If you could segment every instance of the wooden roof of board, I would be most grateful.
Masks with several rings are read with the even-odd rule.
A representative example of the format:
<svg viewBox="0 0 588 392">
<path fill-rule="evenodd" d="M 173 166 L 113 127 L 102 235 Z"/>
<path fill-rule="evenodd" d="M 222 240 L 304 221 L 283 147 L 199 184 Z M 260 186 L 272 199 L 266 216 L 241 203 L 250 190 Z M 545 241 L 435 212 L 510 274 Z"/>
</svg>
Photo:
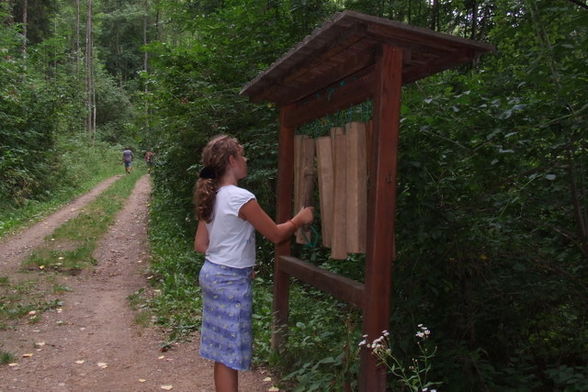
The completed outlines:
<svg viewBox="0 0 588 392">
<path fill-rule="evenodd" d="M 318 91 L 335 85 L 350 76 L 367 72 L 373 66 L 381 44 L 404 48 L 403 83 L 409 83 L 441 71 L 472 61 L 484 53 L 493 51 L 494 47 L 489 44 L 448 35 L 390 20 L 350 11 L 345 11 L 334 15 L 332 19 L 317 29 L 244 87 L 239 94 L 249 96 L 253 102 L 268 101 L 283 105 L 299 101 Z"/>
</svg>

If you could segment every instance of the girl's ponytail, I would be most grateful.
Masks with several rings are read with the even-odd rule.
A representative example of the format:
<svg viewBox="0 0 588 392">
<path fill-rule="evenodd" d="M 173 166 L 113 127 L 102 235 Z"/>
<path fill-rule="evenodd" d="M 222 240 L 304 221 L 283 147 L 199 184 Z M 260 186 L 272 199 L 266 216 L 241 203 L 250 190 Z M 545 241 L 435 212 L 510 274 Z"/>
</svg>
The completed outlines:
<svg viewBox="0 0 588 392">
<path fill-rule="evenodd" d="M 194 195 L 194 203 L 196 207 L 195 215 L 198 220 L 203 220 L 209 224 L 212 219 L 212 215 L 216 193 L 217 192 L 218 182 L 216 179 L 204 178 L 199 178 L 196 183 Z"/>
<path fill-rule="evenodd" d="M 215 200 L 220 178 L 225 174 L 230 156 L 236 157 L 242 151 L 242 147 L 235 138 L 225 135 L 221 135 L 213 138 L 204 148 L 202 154 L 202 160 L 204 167 L 201 171 L 195 186 L 193 200 L 195 207 L 195 211 L 196 219 L 210 223 L 212 219 Z"/>
</svg>

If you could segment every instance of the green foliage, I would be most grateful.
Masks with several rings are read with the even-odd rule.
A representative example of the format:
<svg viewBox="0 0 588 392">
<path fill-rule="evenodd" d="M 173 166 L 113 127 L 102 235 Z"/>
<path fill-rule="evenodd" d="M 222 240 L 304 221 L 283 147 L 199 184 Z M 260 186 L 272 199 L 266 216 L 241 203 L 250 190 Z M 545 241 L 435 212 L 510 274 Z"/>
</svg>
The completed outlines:
<svg viewBox="0 0 588 392">
<path fill-rule="evenodd" d="M 387 331 L 382 331 L 382 335 L 370 342 L 367 341 L 367 335 L 362 336 L 365 338 L 359 343 L 359 347 L 365 347 L 371 355 L 374 355 L 393 377 L 394 390 L 403 391 L 411 391 L 415 392 L 428 391 L 435 392 L 434 387 L 440 386 L 441 382 L 434 382 L 429 380 L 429 373 L 432 367 L 432 361 L 436 355 L 437 349 L 429 344 L 430 330 L 421 324 L 418 324 L 416 335 L 416 345 L 418 348 L 416 353 L 406 364 L 398 359 L 391 348 L 389 339 L 390 333 Z"/>
<path fill-rule="evenodd" d="M 198 272 L 203 260 L 194 253 L 192 242 L 193 234 L 184 218 L 185 212 L 182 205 L 173 199 L 169 191 L 160 189 L 154 193 L 151 203 L 149 236 L 151 245 L 151 277 L 150 282 L 157 287 L 156 295 L 152 297 L 145 297 L 145 304 L 156 313 L 155 323 L 164 326 L 169 332 L 169 340 L 184 339 L 191 332 L 199 328 L 201 304 L 200 290 L 196 283 L 198 279 Z"/>
<path fill-rule="evenodd" d="M 389 3 L 362 1 L 344 3 L 348 7 L 467 37 L 488 39 L 497 46 L 498 53 L 485 57 L 473 73 L 467 67 L 438 75 L 405 88 L 402 109 L 396 259 L 390 345 L 403 363 L 412 357 L 410 325 L 425 323 L 436 331 L 433 343 L 440 349 L 430 377 L 442 380 L 447 391 L 488 390 L 516 391 L 571 390 L 582 388 L 587 361 L 588 335 L 578 326 L 586 323 L 587 236 L 586 232 L 588 149 L 583 135 L 587 125 L 586 66 L 588 13 L 569 2 L 499 2 L 404 2 Z M 322 14 L 300 4 L 275 2 L 262 11 L 251 1 L 245 11 L 237 2 L 166 5 L 166 11 L 177 16 L 177 30 L 185 32 L 179 39 L 150 45 L 155 68 L 144 78 L 150 89 L 142 98 L 158 111 L 145 140 L 156 146 L 163 166 L 156 171 L 156 193 L 173 202 L 176 219 L 187 227 L 176 233 L 189 242 L 194 225 L 190 212 L 190 193 L 202 146 L 211 134 L 230 131 L 245 142 L 253 176 L 244 185 L 256 193 L 263 206 L 274 206 L 272 190 L 275 185 L 276 117 L 273 107 L 252 106 L 237 97 L 237 90 L 313 27 Z M 300 390 L 331 390 L 342 363 L 345 337 L 359 332 L 348 332 L 331 316 L 342 311 L 324 303 L 324 296 L 294 284 L 291 296 L 291 334 L 286 353 L 279 358 L 270 350 L 271 296 L 266 283 L 272 268 L 272 246 L 260 240 L 259 260 L 262 273 L 256 284 L 256 359 L 277 365 Z M 321 266 L 361 281 L 363 258 L 332 263 L 324 250 L 301 249 L 299 253 Z M 320 123 L 299 130 L 312 135 L 319 133 Z M 345 112 L 327 121 L 345 121 Z M 360 118 L 369 107 L 358 110 Z M 320 333 L 311 326 L 321 325 Z"/>
<path fill-rule="evenodd" d="M 25 200 L 41 193 L 60 175 L 60 167 L 54 158 L 55 152 L 54 97 L 47 93 L 46 86 L 40 75 L 25 72 L 25 63 L 13 57 L 10 49 L 3 49 L 4 53 L 0 58 L 0 146 L 0 198 L 19 204 Z M 15 31 L 2 25 L 0 29 L 0 41 L 15 45 Z"/>
<path fill-rule="evenodd" d="M 27 4 L 27 41 L 33 44 L 40 43 L 51 34 L 51 27 L 52 15 L 56 12 L 58 4 L 57 0 L 45 0 L 41 1 L 30 0 L 25 3 L 25 0 L 13 0 L 15 1 L 6 2 L 12 5 L 11 14 L 11 19 L 15 22 L 22 24 L 23 23 L 24 5 Z"/>
<path fill-rule="evenodd" d="M 515 16 L 506 8 L 498 8 L 500 25 L 492 30 L 492 37 L 498 37 L 499 53 L 488 60 L 480 74 L 447 73 L 422 82 L 405 91 L 400 154 L 400 184 L 398 204 L 398 254 L 394 284 L 396 302 L 392 325 L 402 324 L 406 320 L 428 323 L 441 337 L 439 375 L 445 375 L 448 390 L 465 390 L 469 388 L 497 390 L 534 390 L 551 383 L 544 378 L 547 367 L 562 365 L 585 367 L 588 336 L 575 328 L 586 321 L 586 304 L 573 299 L 586 295 L 586 233 L 577 229 L 585 223 L 586 202 L 585 183 L 588 155 L 581 129 L 585 127 L 585 90 L 574 81 L 585 78 L 585 71 L 577 65 L 585 61 L 585 54 L 573 49 L 586 46 L 586 36 L 573 33 L 584 30 L 586 14 L 569 12 L 569 7 L 552 7 L 540 3 L 539 15 L 550 15 L 550 23 L 538 23 L 525 7 Z M 554 64 L 551 51 L 560 47 L 569 47 Z M 395 335 L 394 345 L 402 350 L 405 344 L 401 334 Z M 541 38 L 546 33 L 551 43 L 548 51 Z M 513 38 L 509 26 L 516 23 L 518 27 Z M 500 7 L 511 6 L 511 2 L 501 2 Z"/>
<path fill-rule="evenodd" d="M 27 208 L 30 204 L 51 200 L 89 180 L 96 181 L 96 174 L 102 175 L 106 165 L 98 161 L 106 158 L 106 148 L 101 144 L 95 145 L 93 141 L 79 136 L 69 136 L 80 132 L 84 113 L 79 77 L 74 71 L 75 67 L 69 60 L 67 42 L 64 38 L 51 37 L 28 47 L 26 57 L 21 52 L 18 24 L 3 23 L 0 27 L 1 54 L 0 59 L 0 200 L 3 210 L 1 219 L 3 228 L 6 215 L 11 215 L 15 208 Z M 98 78 L 100 124 L 106 126 L 116 122 L 121 123 L 127 116 L 129 104 L 116 88 L 109 77 Z M 67 156 L 73 144 L 81 152 L 75 157 L 85 162 L 70 161 Z M 59 32 L 64 32 L 63 23 L 58 23 L 56 18 L 54 25 Z M 7 20 L 8 16 L 4 12 L 0 6 L 0 19 Z M 71 167 L 81 168 L 82 163 L 89 164 L 88 168 L 77 171 Z M 29 2 L 32 11 L 36 6 Z"/>
<path fill-rule="evenodd" d="M 213 12 L 206 7 L 196 12 L 196 4 L 177 5 L 164 2 L 174 20 L 185 21 L 186 25 L 178 25 L 185 29 L 191 29 L 192 33 L 185 33 L 178 38 L 175 45 L 165 42 L 148 45 L 153 69 L 145 81 L 149 93 L 142 96 L 149 108 L 157 108 L 157 115 L 150 118 L 150 127 L 146 131 L 145 144 L 154 146 L 158 156 L 159 167 L 155 174 L 155 181 L 177 191 L 176 195 L 181 198 L 187 212 L 190 208 L 192 181 L 186 181 L 186 176 L 194 176 L 199 161 L 201 148 L 210 136 L 220 133 L 229 133 L 237 136 L 244 145 L 254 168 L 253 173 L 259 170 L 272 174 L 275 169 L 276 149 L 275 111 L 256 107 L 237 95 L 242 85 L 266 67 L 300 37 L 301 33 L 290 28 L 294 17 L 289 14 L 285 4 L 275 4 L 279 9 L 266 9 L 267 3 L 255 1 L 243 2 L 234 1 L 225 4 Z M 264 194 L 266 190 L 272 191 L 272 183 L 261 177 L 249 179 L 252 189 L 259 187 L 261 192 L 254 192 L 266 205 L 273 205 L 273 196 Z M 321 8 L 312 13 L 313 17 L 303 22 L 314 24 L 328 13 L 326 8 Z M 192 34 L 197 34 L 198 40 L 192 39 Z"/>
<path fill-rule="evenodd" d="M 100 27 L 97 38 L 97 42 L 102 63 L 110 74 L 121 83 L 136 78 L 138 71 L 143 68 L 144 55 L 141 49 L 143 45 L 143 32 L 146 12 L 145 7 L 145 1 L 116 2 L 106 1 L 101 6 L 103 12 L 98 15 Z"/>
<path fill-rule="evenodd" d="M 76 196 L 90 189 L 98 183 L 108 177 L 122 172 L 120 161 L 120 150 L 116 150 L 106 144 L 92 141 L 84 136 L 85 135 L 67 137 L 63 136 L 57 137 L 55 150 L 60 152 L 58 159 L 61 167 L 61 175 L 58 182 L 49 184 L 45 190 L 34 199 L 25 199 L 16 204 L 7 200 L 0 201 L 0 236 L 12 231 L 31 221 L 40 219 L 56 209 Z"/>
<path fill-rule="evenodd" d="M 571 1 L 408 1 L 340 0 L 331 2 L 235 0 L 223 1 L 137 1 L 105 0 L 98 3 L 95 30 L 98 43 L 97 102 L 98 140 L 156 151 L 152 213 L 153 279 L 161 294 L 145 298 L 174 340 L 199 327 L 197 273 L 202 260 L 191 251 L 195 223 L 191 211 L 191 193 L 204 143 L 215 133 L 231 133 L 244 143 L 250 162 L 250 176 L 244 183 L 273 217 L 277 160 L 277 115 L 275 107 L 251 104 L 237 95 L 241 87 L 307 34 L 336 9 L 354 9 L 469 38 L 481 38 L 497 45 L 497 53 L 484 57 L 472 73 L 467 66 L 407 86 L 403 93 L 394 292 L 390 345 L 401 362 L 411 358 L 412 324 L 425 323 L 435 331 L 434 344 L 440 348 L 431 376 L 444 381 L 444 391 L 586 391 L 588 336 L 581 326 L 586 324 L 588 237 L 588 171 L 586 66 L 588 11 Z M 0 67 L 0 233 L 14 227 L 18 215 L 34 217 L 46 200 L 65 200 L 87 185 L 120 169 L 120 153 L 81 135 L 85 115 L 83 77 L 73 45 L 75 12 L 71 2 L 30 2 L 27 57 L 22 54 L 22 26 L 18 25 L 21 1 L 0 5 Z M 284 356 L 270 351 L 271 297 L 269 286 L 273 264 L 273 246 L 260 238 L 258 253 L 260 271 L 255 294 L 256 361 L 273 363 L 286 378 L 285 385 L 300 390 L 342 390 L 356 376 L 357 362 L 349 341 L 359 336 L 359 315 L 352 315 L 346 327 L 344 306 L 305 286 L 293 285 L 291 299 L 291 338 Z M 303 248 L 295 252 L 322 267 L 360 281 L 363 277 L 364 257 L 352 257 L 343 262 L 328 261 L 328 250 Z M 369 116 L 369 104 L 304 127 L 298 132 L 317 135 L 329 124 Z M 142 73 L 143 22 L 147 21 L 149 71 Z"/>
</svg>

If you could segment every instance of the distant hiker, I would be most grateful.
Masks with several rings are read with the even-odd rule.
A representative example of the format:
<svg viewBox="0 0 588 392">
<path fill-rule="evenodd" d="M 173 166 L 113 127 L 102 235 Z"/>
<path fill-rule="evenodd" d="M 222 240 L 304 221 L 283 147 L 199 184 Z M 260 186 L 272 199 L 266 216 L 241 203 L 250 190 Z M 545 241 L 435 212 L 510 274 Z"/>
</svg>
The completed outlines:
<svg viewBox="0 0 588 392">
<path fill-rule="evenodd" d="M 125 170 L 127 174 L 130 174 L 132 170 L 132 165 L 133 157 L 134 159 L 133 153 L 130 148 L 126 148 L 123 152 L 122 156 L 122 160 L 124 164 Z"/>
<path fill-rule="evenodd" d="M 252 354 L 252 281 L 256 255 L 255 230 L 274 243 L 279 243 L 288 239 L 303 225 L 311 223 L 313 219 L 312 208 L 306 207 L 290 220 L 277 225 L 260 206 L 252 193 L 237 186 L 239 180 L 247 177 L 247 160 L 244 155 L 244 149 L 235 138 L 221 134 L 209 141 L 202 153 L 203 168 L 200 173 L 195 189 L 196 215 L 199 221 L 195 241 L 195 250 L 205 254 L 205 261 L 200 271 L 199 279 L 203 300 L 200 355 L 205 358 L 214 361 L 214 379 L 216 392 L 238 392 L 238 370 L 249 370 Z"/>
<path fill-rule="evenodd" d="M 148 173 L 150 173 L 154 162 L 154 152 L 150 151 L 146 151 L 144 155 L 144 159 L 148 169 Z"/>
</svg>

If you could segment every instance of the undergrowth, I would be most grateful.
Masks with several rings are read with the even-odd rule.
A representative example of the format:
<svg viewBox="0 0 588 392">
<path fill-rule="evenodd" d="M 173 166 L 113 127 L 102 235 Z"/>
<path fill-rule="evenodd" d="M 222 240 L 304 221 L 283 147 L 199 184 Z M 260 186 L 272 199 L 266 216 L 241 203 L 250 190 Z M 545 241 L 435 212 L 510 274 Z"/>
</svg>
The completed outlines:
<svg viewBox="0 0 588 392">
<path fill-rule="evenodd" d="M 187 338 L 194 331 L 200 328 L 200 321 L 201 301 L 199 288 L 197 284 L 198 272 L 204 260 L 192 250 L 192 243 L 188 227 L 177 223 L 186 221 L 183 211 L 174 200 L 157 187 L 151 201 L 149 233 L 151 250 L 151 275 L 149 280 L 155 289 L 141 294 L 146 304 L 154 313 L 153 319 L 156 324 L 161 326 L 168 331 L 168 343 Z"/>
<path fill-rule="evenodd" d="M 254 281 L 253 327 L 254 331 L 254 365 L 269 367 L 274 375 L 281 379 L 280 385 L 283 390 L 296 391 L 352 391 L 357 389 L 358 358 L 357 343 L 360 339 L 360 316 L 358 311 L 308 286 L 293 281 L 290 292 L 290 320 L 289 338 L 284 351 L 279 353 L 273 351 L 270 344 L 272 325 L 272 283 L 271 268 L 263 268 Z M 203 261 L 202 256 L 193 251 L 194 224 L 179 201 L 173 199 L 170 193 L 162 188 L 156 188 L 152 198 L 150 214 L 150 241 L 152 256 L 151 274 L 152 290 L 135 293 L 132 300 L 135 304 L 139 296 L 153 313 L 153 321 L 167 331 L 168 340 L 165 345 L 177 340 L 190 338 L 191 334 L 200 328 L 201 318 L 201 298 L 198 283 L 198 273 Z M 271 267 L 271 253 L 258 251 L 258 265 Z"/>
</svg>

